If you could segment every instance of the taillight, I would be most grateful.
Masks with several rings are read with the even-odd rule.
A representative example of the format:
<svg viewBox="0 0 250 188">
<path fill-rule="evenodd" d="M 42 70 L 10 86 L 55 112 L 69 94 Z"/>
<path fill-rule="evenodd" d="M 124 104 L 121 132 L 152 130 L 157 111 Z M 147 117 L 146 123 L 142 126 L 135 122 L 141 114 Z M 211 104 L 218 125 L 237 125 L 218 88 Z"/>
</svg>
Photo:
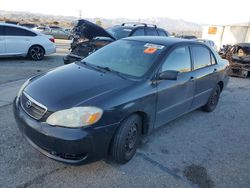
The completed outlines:
<svg viewBox="0 0 250 188">
<path fill-rule="evenodd" d="M 55 43 L 55 39 L 54 38 L 50 38 L 49 40 L 54 43 Z"/>
</svg>

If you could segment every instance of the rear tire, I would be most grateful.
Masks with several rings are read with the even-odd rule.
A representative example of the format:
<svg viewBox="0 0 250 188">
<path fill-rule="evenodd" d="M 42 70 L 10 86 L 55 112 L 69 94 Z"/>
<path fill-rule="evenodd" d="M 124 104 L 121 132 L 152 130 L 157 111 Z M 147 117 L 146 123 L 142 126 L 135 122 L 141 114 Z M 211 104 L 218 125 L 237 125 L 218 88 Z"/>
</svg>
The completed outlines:
<svg viewBox="0 0 250 188">
<path fill-rule="evenodd" d="M 112 158 L 115 162 L 123 164 L 129 161 L 135 155 L 137 147 L 139 143 L 141 133 L 142 121 L 141 117 L 139 115 L 135 114 L 134 114 L 123 121 L 117 131 L 114 137 L 111 150 L 111 154 Z"/>
<path fill-rule="evenodd" d="M 39 61 L 43 59 L 45 54 L 45 50 L 43 49 L 44 48 L 38 45 L 34 45 L 36 46 L 32 46 L 29 50 L 28 53 L 28 57 L 33 60 L 35 61 Z"/>
<path fill-rule="evenodd" d="M 217 85 L 212 92 L 210 96 L 206 105 L 202 107 L 202 110 L 207 112 L 211 112 L 214 111 L 214 110 L 216 107 L 218 103 L 221 91 L 221 89 L 219 85 Z"/>
</svg>

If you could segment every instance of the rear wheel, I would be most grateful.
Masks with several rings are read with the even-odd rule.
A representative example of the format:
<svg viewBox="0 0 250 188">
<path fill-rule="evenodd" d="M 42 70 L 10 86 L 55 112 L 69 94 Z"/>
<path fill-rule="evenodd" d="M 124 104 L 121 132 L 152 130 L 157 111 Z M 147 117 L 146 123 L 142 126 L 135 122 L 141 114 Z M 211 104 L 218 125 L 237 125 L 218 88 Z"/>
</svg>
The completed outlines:
<svg viewBox="0 0 250 188">
<path fill-rule="evenodd" d="M 219 85 L 217 85 L 212 92 L 212 93 L 209 98 L 207 103 L 204 107 L 203 105 L 203 109 L 202 107 L 203 111 L 210 112 L 214 111 L 214 110 L 216 107 L 218 103 L 221 91 L 221 89 Z"/>
<path fill-rule="evenodd" d="M 28 54 L 29 58 L 30 58 L 35 61 L 38 61 L 43 59 L 45 54 L 45 53 L 44 49 L 40 46 L 36 45 L 37 46 L 32 46 L 29 50 Z"/>
<path fill-rule="evenodd" d="M 134 114 L 122 122 L 115 135 L 112 146 L 111 150 L 111 154 L 114 161 L 118 163 L 122 163 L 123 164 L 127 162 L 135 155 L 138 144 L 140 139 L 141 131 L 142 121 L 139 115 L 135 114 Z"/>
</svg>

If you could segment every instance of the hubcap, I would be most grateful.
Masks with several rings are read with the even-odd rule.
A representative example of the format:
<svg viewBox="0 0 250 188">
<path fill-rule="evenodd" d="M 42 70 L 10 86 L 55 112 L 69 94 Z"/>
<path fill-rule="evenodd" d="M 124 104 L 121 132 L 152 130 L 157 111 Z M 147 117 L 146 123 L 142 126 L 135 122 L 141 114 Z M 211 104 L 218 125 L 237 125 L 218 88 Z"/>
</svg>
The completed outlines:
<svg viewBox="0 0 250 188">
<path fill-rule="evenodd" d="M 136 144 L 137 138 L 137 131 L 136 124 L 134 124 L 130 129 L 127 135 L 126 141 L 125 148 L 128 154 L 134 149 Z"/>
<path fill-rule="evenodd" d="M 211 97 L 210 102 L 210 104 L 214 106 L 215 105 L 216 105 L 218 101 L 218 97 L 219 95 L 217 90 Z"/>
</svg>

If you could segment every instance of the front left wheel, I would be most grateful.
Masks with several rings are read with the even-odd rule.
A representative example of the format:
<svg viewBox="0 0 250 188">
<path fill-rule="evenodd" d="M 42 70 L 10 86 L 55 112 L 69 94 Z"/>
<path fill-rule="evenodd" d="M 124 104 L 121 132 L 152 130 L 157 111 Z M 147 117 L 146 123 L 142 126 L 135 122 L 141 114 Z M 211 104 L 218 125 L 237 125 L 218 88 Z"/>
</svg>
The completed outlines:
<svg viewBox="0 0 250 188">
<path fill-rule="evenodd" d="M 129 117 L 122 122 L 115 135 L 113 141 L 111 151 L 112 158 L 115 162 L 123 164 L 127 162 L 135 155 L 137 147 L 139 143 L 141 133 L 142 121 L 140 116 L 136 114 L 134 114 Z"/>
<path fill-rule="evenodd" d="M 32 46 L 29 50 L 28 54 L 29 58 L 35 61 L 39 61 L 43 59 L 45 54 L 45 53 L 44 49 L 40 46 L 36 45 L 37 46 Z"/>
</svg>

